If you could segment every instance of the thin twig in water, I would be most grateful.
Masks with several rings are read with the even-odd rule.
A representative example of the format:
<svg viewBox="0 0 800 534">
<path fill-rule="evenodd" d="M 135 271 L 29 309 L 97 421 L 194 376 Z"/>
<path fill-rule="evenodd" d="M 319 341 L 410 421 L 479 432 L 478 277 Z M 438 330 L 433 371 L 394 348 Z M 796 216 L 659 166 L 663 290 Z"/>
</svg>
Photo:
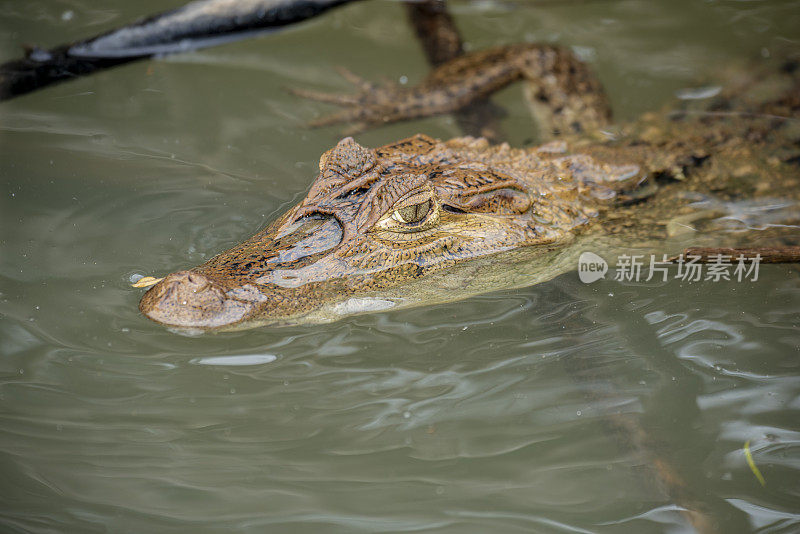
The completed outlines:
<svg viewBox="0 0 800 534">
<path fill-rule="evenodd" d="M 698 262 L 703 263 L 713 262 L 717 261 L 720 256 L 726 256 L 735 259 L 741 256 L 749 259 L 760 256 L 760 263 L 800 263 L 800 246 L 786 246 L 784 247 L 767 247 L 745 248 L 717 247 L 691 247 L 684 250 L 682 254 L 683 257 L 694 256 L 699 256 Z M 677 260 L 679 256 L 675 256 L 669 259 L 673 261 Z"/>
</svg>

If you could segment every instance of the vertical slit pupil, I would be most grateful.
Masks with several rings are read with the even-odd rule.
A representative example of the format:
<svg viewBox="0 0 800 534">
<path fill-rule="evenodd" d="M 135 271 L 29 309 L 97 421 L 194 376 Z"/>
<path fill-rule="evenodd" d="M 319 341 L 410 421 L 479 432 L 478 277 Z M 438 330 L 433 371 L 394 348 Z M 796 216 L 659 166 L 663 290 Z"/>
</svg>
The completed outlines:
<svg viewBox="0 0 800 534">
<path fill-rule="evenodd" d="M 424 219 L 430 209 L 430 200 L 425 200 L 427 201 L 415 205 L 404 207 L 399 210 L 399 214 L 405 223 L 415 223 Z"/>
<path fill-rule="evenodd" d="M 426 201 L 415 206 L 415 222 L 423 219 L 427 214 L 430 208 L 430 200 L 426 200 Z"/>
</svg>

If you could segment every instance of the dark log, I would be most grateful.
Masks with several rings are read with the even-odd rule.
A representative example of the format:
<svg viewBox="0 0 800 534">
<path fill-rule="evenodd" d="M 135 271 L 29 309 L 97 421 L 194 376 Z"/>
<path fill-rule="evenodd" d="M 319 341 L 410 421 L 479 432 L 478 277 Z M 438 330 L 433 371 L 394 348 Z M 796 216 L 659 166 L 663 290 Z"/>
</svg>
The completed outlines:
<svg viewBox="0 0 800 534">
<path fill-rule="evenodd" d="M 48 50 L 36 48 L 28 51 L 25 57 L 0 65 L 0 100 L 10 99 L 46 86 L 140 59 L 198 49 L 247 38 L 268 31 L 272 31 L 316 16 L 332 8 L 356 0 L 197 0 L 177 9 L 146 18 L 98 36 L 69 45 L 61 45 Z"/>
</svg>

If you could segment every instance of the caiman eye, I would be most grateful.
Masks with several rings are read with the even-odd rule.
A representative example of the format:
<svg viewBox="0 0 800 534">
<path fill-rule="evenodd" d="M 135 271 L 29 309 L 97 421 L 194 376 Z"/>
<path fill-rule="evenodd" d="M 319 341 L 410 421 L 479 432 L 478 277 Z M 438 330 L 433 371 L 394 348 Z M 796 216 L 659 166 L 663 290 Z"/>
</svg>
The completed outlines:
<svg viewBox="0 0 800 534">
<path fill-rule="evenodd" d="M 413 193 L 395 203 L 393 208 L 386 213 L 382 217 L 375 225 L 375 231 L 380 232 L 388 231 L 397 234 L 409 234 L 423 232 L 436 226 L 439 222 L 440 206 L 437 199 L 432 190 L 422 190 Z"/>
<path fill-rule="evenodd" d="M 395 210 L 392 214 L 392 218 L 399 223 L 408 224 L 418 223 L 425 219 L 431 208 L 431 201 L 428 199 L 421 203 L 407 206 Z"/>
</svg>

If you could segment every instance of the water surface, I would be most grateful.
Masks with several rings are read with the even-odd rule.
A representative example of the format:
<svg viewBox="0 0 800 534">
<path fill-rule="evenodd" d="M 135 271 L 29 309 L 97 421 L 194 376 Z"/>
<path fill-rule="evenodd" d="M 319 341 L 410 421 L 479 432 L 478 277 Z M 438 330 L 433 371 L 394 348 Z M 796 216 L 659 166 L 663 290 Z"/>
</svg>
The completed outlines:
<svg viewBox="0 0 800 534">
<path fill-rule="evenodd" d="M 684 473 L 694 493 L 728 532 L 797 532 L 800 528 L 800 277 L 792 266 L 763 266 L 756 282 L 624 284 L 610 280 L 584 286 L 573 272 L 538 286 L 483 295 L 463 302 L 353 317 L 331 324 L 195 337 L 178 336 L 142 318 L 136 308 L 141 291 L 128 286 L 131 274 L 161 274 L 194 265 L 246 238 L 306 194 L 320 155 L 340 138 L 338 129 L 308 130 L 301 123 L 330 109 L 286 94 L 285 86 L 347 89 L 332 73 L 338 63 L 370 77 L 422 79 L 426 64 L 396 2 L 354 4 L 282 33 L 166 59 L 136 63 L 0 104 L 0 374 L 0 531 L 13 532 L 690 532 L 692 528 L 653 471 L 654 458 L 667 459 Z M 571 44 L 594 64 L 611 95 L 617 117 L 625 120 L 703 85 L 712 71 L 725 64 L 774 53 L 800 37 L 800 2 L 656 1 L 453 3 L 454 15 L 472 49 L 529 39 Z M 0 61 L 15 57 L 20 43 L 54 44 L 84 37 L 167 7 L 164 2 L 29 1 L 3 3 L 0 12 Z M 460 135 L 450 116 L 367 131 L 357 139 L 370 147 L 419 132 L 444 138 Z M 502 124 L 515 145 L 532 143 L 534 133 L 518 86 L 495 98 L 509 111 Z M 658 446 L 649 452 L 632 447 L 607 422 L 611 411 L 636 418 Z M 767 485 L 761 485 L 745 459 L 747 442 Z"/>
</svg>

